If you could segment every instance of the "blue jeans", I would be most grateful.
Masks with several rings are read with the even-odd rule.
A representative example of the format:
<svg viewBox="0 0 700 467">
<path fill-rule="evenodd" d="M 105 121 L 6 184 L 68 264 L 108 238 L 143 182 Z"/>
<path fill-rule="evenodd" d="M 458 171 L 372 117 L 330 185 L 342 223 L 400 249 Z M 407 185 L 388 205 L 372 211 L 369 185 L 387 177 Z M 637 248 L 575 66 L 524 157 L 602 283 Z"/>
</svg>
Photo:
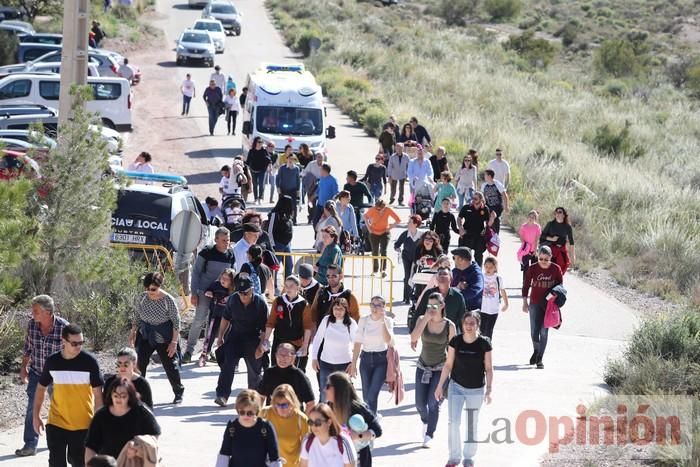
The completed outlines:
<svg viewBox="0 0 700 467">
<path fill-rule="evenodd" d="M 191 96 L 187 96 L 183 94 L 183 99 L 182 114 L 189 114 L 190 104 L 192 98 Z"/>
<path fill-rule="evenodd" d="M 387 350 L 379 352 L 368 352 L 362 351 L 360 355 L 360 361 L 359 370 L 361 378 L 363 400 L 374 414 L 377 414 L 378 397 L 386 378 L 388 362 L 387 361 Z"/>
<path fill-rule="evenodd" d="M 264 195 L 265 181 L 266 171 L 255 172 L 257 171 L 251 171 L 252 176 L 253 180 L 252 179 L 253 185 L 253 191 L 254 199 L 257 200 L 259 199 L 262 200 Z"/>
<path fill-rule="evenodd" d="M 319 373 L 319 386 L 320 398 L 321 402 L 325 402 L 325 393 L 324 389 L 327 382 L 328 376 L 332 373 L 339 371 L 344 372 L 347 368 L 347 367 L 351 362 L 344 363 L 338 364 L 333 364 L 325 362 L 319 359 L 320 372 Z"/>
<path fill-rule="evenodd" d="M 439 382 L 441 371 L 432 371 L 431 377 L 429 383 L 425 384 L 421 382 L 423 371 L 420 367 L 416 367 L 415 390 L 415 398 L 416 408 L 420 416 L 423 423 L 427 425 L 426 435 L 433 437 L 436 429 L 439 417 L 439 413 L 441 402 L 436 399 L 434 394 Z"/>
<path fill-rule="evenodd" d="M 217 106 L 213 105 L 207 105 L 208 112 L 208 116 L 209 134 L 213 134 L 219 115 L 219 110 Z"/>
<path fill-rule="evenodd" d="M 268 173 L 268 183 L 270 186 L 270 201 L 272 202 L 273 198 L 275 194 L 276 182 L 276 174 L 270 173 Z"/>
<path fill-rule="evenodd" d="M 381 197 L 383 193 L 383 185 L 380 181 L 380 183 L 374 183 L 369 185 L 370 192 L 373 197 L 375 200 L 381 198 Z"/>
<path fill-rule="evenodd" d="M 542 305 L 530 303 L 529 306 L 529 312 L 531 333 L 531 337 L 533 345 L 533 350 L 538 353 L 541 358 L 546 348 L 548 339 L 548 328 L 544 328 L 544 323 L 545 307 Z"/>
<path fill-rule="evenodd" d="M 453 380 L 449 382 L 448 397 L 448 410 L 449 414 L 448 427 L 448 434 L 449 464 L 459 464 L 463 458 L 465 465 L 470 465 L 477 449 L 477 431 L 479 411 L 484 398 L 484 387 L 472 389 L 463 387 Z M 465 439 L 463 444 L 460 432 L 463 410 L 467 413 L 467 423 L 465 429 Z"/>
<path fill-rule="evenodd" d="M 461 194 L 458 190 L 459 208 L 457 208 L 461 210 L 461 209 L 465 203 L 469 203 L 470 202 L 472 198 L 474 193 L 474 189 L 473 188 L 469 188 L 467 192 Z"/>
<path fill-rule="evenodd" d="M 26 392 L 28 399 L 24 425 L 24 447 L 27 447 L 36 449 L 38 444 L 38 436 L 34 430 L 33 425 L 33 404 L 37 387 L 41 376 L 30 368 L 28 376 L 28 382 Z"/>
</svg>

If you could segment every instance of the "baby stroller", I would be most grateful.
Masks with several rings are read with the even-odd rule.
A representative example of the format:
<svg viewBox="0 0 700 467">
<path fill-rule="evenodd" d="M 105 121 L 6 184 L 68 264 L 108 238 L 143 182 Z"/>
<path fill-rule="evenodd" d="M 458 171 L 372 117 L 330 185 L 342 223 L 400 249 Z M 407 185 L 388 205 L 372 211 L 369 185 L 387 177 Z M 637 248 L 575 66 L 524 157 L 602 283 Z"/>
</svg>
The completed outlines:
<svg viewBox="0 0 700 467">
<path fill-rule="evenodd" d="M 416 311 L 418 304 L 418 300 L 427 285 L 430 281 L 432 277 L 437 271 L 432 267 L 436 260 L 431 256 L 425 256 L 414 263 L 415 270 L 410 280 L 412 286 L 411 295 L 411 305 L 408 311 L 407 318 L 407 325 L 410 333 L 415 327 L 417 319 Z"/>
<path fill-rule="evenodd" d="M 411 205 L 411 214 L 419 214 L 423 220 L 429 222 L 432 216 L 432 211 L 434 202 L 433 197 L 433 185 L 428 180 L 418 182 L 416 186 L 413 201 Z"/>
<path fill-rule="evenodd" d="M 240 194 L 230 194 L 223 197 L 221 209 L 224 216 L 224 226 L 231 231 L 240 226 L 242 218 L 246 208 L 245 200 L 243 198 Z"/>
</svg>

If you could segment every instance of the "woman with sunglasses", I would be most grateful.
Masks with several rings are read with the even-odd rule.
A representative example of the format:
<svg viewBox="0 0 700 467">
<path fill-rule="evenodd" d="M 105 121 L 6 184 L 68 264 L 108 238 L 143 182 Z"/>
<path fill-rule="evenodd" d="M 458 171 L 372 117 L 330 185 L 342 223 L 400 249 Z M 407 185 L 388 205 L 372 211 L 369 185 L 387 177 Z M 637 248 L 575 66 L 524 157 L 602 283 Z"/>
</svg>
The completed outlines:
<svg viewBox="0 0 700 467">
<path fill-rule="evenodd" d="M 483 401 L 490 405 L 493 375 L 492 358 L 492 347 L 489 339 L 480 335 L 480 313 L 476 310 L 465 312 L 461 322 L 462 334 L 452 338 L 449 344 L 447 358 L 434 394 L 435 399 L 440 400 L 444 398 L 444 386 L 449 380 L 448 399 L 449 421 L 449 434 L 448 438 L 449 456 L 446 467 L 456 467 L 460 465 L 467 467 L 474 467 L 473 458 L 476 453 L 478 415 Z M 464 443 L 461 441 L 460 431 L 465 406 L 468 413 Z"/>
<path fill-rule="evenodd" d="M 478 172 L 478 167 L 473 161 L 473 156 L 469 153 L 464 156 L 462 164 L 456 175 L 455 180 L 459 202 L 459 209 L 461 209 L 466 202 L 470 202 L 474 192 L 476 191 Z"/>
<path fill-rule="evenodd" d="M 555 210 L 555 215 L 554 219 L 548 222 L 542 231 L 540 238 L 540 244 L 546 245 L 550 247 L 552 252 L 552 261 L 560 267 L 563 276 L 567 271 L 571 264 L 575 263 L 576 259 L 574 245 L 573 233 L 568 214 L 565 208 L 558 206 Z M 568 250 L 567 243 L 571 250 L 570 255 Z"/>
<path fill-rule="evenodd" d="M 387 253 L 387 248 L 390 238 L 390 230 L 400 222 L 400 218 L 392 208 L 388 207 L 383 199 L 376 199 L 375 205 L 367 210 L 363 217 L 369 231 L 369 238 L 371 246 L 372 256 L 381 256 L 386 257 Z M 386 260 L 373 259 L 373 274 L 381 274 L 382 279 L 386 277 Z"/>
<path fill-rule="evenodd" d="M 181 381 L 178 359 L 178 346 L 180 322 L 180 316 L 175 297 L 161 289 L 165 278 L 161 272 L 153 272 L 145 275 L 143 280 L 144 292 L 137 297 L 135 304 L 135 318 L 129 336 L 129 342 L 131 346 L 136 348 L 138 369 L 142 376 L 146 376 L 147 366 L 154 351 L 158 353 L 175 396 L 173 404 L 181 404 L 184 388 Z"/>
<path fill-rule="evenodd" d="M 401 133 L 398 142 L 402 143 L 407 147 L 411 147 L 416 146 L 417 142 L 417 137 L 411 124 L 407 123 L 403 125 Z"/>
<path fill-rule="evenodd" d="M 368 426 L 364 432 L 351 432 L 352 441 L 371 441 L 382 435 L 382 429 L 376 416 L 359 397 L 348 374 L 341 372 L 335 372 L 328 376 L 325 388 L 325 397 L 332 409 L 338 422 L 344 430 L 349 431 L 350 418 L 358 414 Z M 358 457 L 359 465 L 363 467 L 372 467 L 372 457 L 370 445 L 366 446 L 358 451 Z"/>
<path fill-rule="evenodd" d="M 125 347 L 118 351 L 117 355 L 116 366 L 117 374 L 105 374 L 105 380 L 103 396 L 104 404 L 108 405 L 108 398 L 107 391 L 113 382 L 117 379 L 125 378 L 133 384 L 136 390 L 139 400 L 150 409 L 153 410 L 152 392 L 149 384 L 146 379 L 137 373 L 137 353 L 133 348 Z"/>
<path fill-rule="evenodd" d="M 529 361 L 529 365 L 536 365 L 539 370 L 545 368 L 542 361 L 548 338 L 548 328 L 544 328 L 544 319 L 546 308 L 546 296 L 552 288 L 563 283 L 563 275 L 559 266 L 552 262 L 552 250 L 547 246 L 541 246 L 538 250 L 538 263 L 530 266 L 525 275 L 522 289 L 523 305 L 523 312 L 530 314 L 530 326 L 533 351 Z M 528 293 L 531 300 L 528 305 Z"/>
<path fill-rule="evenodd" d="M 280 458 L 276 431 L 270 421 L 260 418 L 259 414 L 263 398 L 255 390 L 245 389 L 238 394 L 235 405 L 238 416 L 227 423 L 222 443 L 215 467 L 282 467 L 282 462 Z"/>
<path fill-rule="evenodd" d="M 302 443 L 300 457 L 300 467 L 356 467 L 357 457 L 354 445 L 343 432 L 333 411 L 328 404 L 318 403 L 309 413 L 308 423 L 310 427 L 311 433 L 305 437 Z"/>
<path fill-rule="evenodd" d="M 385 190 L 387 182 L 386 170 L 386 166 L 384 162 L 384 154 L 378 153 L 375 157 L 375 163 L 367 166 L 365 176 L 359 181 L 366 182 L 373 197 L 377 199 L 381 197 Z"/>
<path fill-rule="evenodd" d="M 97 411 L 91 421 L 85 441 L 85 463 L 97 454 L 108 455 L 117 458 L 124 446 L 136 436 L 145 435 L 160 436 L 161 430 L 154 416 L 148 408 L 140 402 L 134 386 L 128 378 L 115 378 L 108 388 L 104 407 Z"/>
<path fill-rule="evenodd" d="M 405 304 L 409 304 L 411 296 L 411 286 L 409 282 L 411 277 L 417 249 L 420 245 L 424 231 L 420 230 L 423 220 L 420 215 L 414 214 L 409 217 L 406 230 L 400 234 L 398 238 L 394 243 L 394 247 L 395 251 L 400 252 L 402 262 L 404 270 L 404 287 L 403 298 Z"/>
<path fill-rule="evenodd" d="M 352 356 L 351 347 L 354 341 L 357 330 L 357 323 L 350 315 L 348 300 L 342 297 L 336 297 L 331 304 L 331 313 L 323 317 L 314 337 L 312 355 L 317 358 L 312 359 L 312 368 L 319 373 L 321 385 L 326 381 L 330 374 L 337 371 L 352 372 Z M 324 393 L 321 391 L 321 402 L 325 401 Z M 320 356 L 317 349 L 321 349 Z"/>
<path fill-rule="evenodd" d="M 321 233 L 321 238 L 323 245 L 321 255 L 314 266 L 317 281 L 324 286 L 328 286 L 328 281 L 327 274 L 329 266 L 334 265 L 338 265 L 342 271 L 343 259 L 343 255 L 340 246 L 338 245 L 339 237 L 338 231 L 331 224 L 323 229 Z"/>
<path fill-rule="evenodd" d="M 429 447 L 438 423 L 441 401 L 436 399 L 434 395 L 440 381 L 440 377 L 446 361 L 448 344 L 456 334 L 455 325 L 445 317 L 445 300 L 440 292 L 434 292 L 429 296 L 425 314 L 418 317 L 417 323 L 411 334 L 411 348 L 415 351 L 419 338 L 422 343 L 421 353 L 416 366 L 415 389 L 415 403 L 422 422 L 421 438 L 424 447 Z"/>
<path fill-rule="evenodd" d="M 273 392 L 271 398 L 271 405 L 266 407 L 261 410 L 260 416 L 271 423 L 274 428 L 278 438 L 279 455 L 285 462 L 285 467 L 299 467 L 300 453 L 302 446 L 302 441 L 309 432 L 308 417 L 299 409 L 300 403 L 294 390 L 289 384 L 280 384 Z"/>
<path fill-rule="evenodd" d="M 386 300 L 380 296 L 373 296 L 370 303 L 371 313 L 360 318 L 353 351 L 352 369 L 350 373 L 354 378 L 357 374 L 357 362 L 359 356 L 363 399 L 373 413 L 377 414 L 378 399 L 380 391 L 386 379 L 388 366 L 387 353 L 389 346 L 393 346 L 393 329 L 394 323 L 392 319 L 386 316 Z"/>
</svg>

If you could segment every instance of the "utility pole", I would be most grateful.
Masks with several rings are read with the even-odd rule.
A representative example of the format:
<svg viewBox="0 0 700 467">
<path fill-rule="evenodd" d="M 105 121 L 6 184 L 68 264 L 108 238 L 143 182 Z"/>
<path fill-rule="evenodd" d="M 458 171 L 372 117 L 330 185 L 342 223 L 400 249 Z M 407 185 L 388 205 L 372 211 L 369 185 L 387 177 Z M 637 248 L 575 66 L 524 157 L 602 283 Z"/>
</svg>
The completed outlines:
<svg viewBox="0 0 700 467">
<path fill-rule="evenodd" d="M 72 98 L 70 91 L 72 85 L 87 85 L 88 39 L 89 0 L 64 0 L 63 33 L 62 52 L 60 74 L 59 119 L 59 124 L 63 125 L 71 118 Z"/>
</svg>

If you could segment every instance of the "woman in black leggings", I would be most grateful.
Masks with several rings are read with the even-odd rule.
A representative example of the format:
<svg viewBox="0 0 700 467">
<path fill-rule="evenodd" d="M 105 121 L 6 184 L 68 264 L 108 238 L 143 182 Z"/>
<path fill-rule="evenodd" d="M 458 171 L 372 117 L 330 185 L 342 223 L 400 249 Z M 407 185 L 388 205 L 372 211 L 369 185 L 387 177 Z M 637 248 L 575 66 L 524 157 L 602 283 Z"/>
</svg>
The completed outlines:
<svg viewBox="0 0 700 467">
<path fill-rule="evenodd" d="M 239 100 L 236 96 L 236 90 L 231 87 L 228 92 L 223 101 L 226 111 L 226 116 L 227 128 L 228 134 L 232 134 L 235 135 L 235 132 L 237 116 L 240 110 L 240 105 Z"/>
</svg>

